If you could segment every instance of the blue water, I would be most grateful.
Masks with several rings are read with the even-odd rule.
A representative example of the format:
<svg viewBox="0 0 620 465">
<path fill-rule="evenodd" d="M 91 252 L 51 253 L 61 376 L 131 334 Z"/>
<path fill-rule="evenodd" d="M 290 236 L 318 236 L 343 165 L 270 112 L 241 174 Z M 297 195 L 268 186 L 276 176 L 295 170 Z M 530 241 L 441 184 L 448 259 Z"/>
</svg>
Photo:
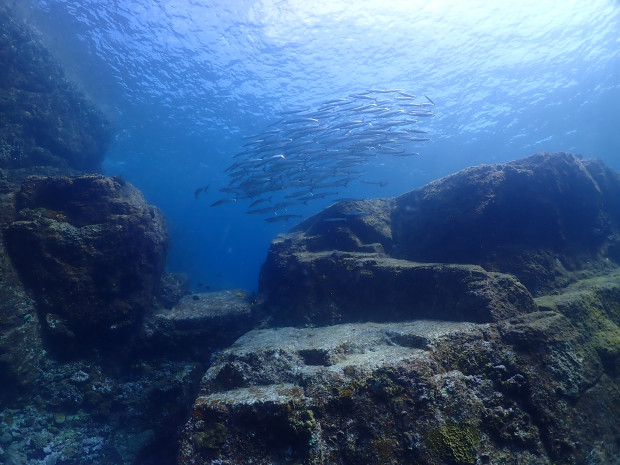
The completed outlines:
<svg viewBox="0 0 620 465">
<path fill-rule="evenodd" d="M 224 195 L 217 190 L 230 182 L 224 171 L 248 134 L 261 132 L 278 119 L 278 111 L 309 106 L 373 88 L 397 88 L 434 99 L 436 116 L 426 124 L 433 141 L 419 148 L 420 157 L 385 157 L 371 166 L 373 179 L 389 183 L 383 187 L 352 182 L 343 197 L 383 197 L 396 195 L 471 165 L 504 162 L 542 151 L 567 151 L 598 159 L 620 170 L 620 5 L 613 0 L 501 2 L 486 0 L 287 1 L 113 0 L 25 0 L 18 2 L 29 22 L 38 28 L 45 43 L 63 63 L 68 75 L 115 121 L 115 135 L 103 166 L 107 175 L 121 175 L 143 191 L 148 201 L 162 208 L 169 222 L 173 242 L 167 269 L 189 274 L 194 290 L 239 287 L 256 291 L 258 273 L 272 238 L 294 225 L 289 223 L 266 224 L 260 216 L 245 214 L 246 205 L 209 206 Z M 302 212 L 308 216 L 331 203 L 316 201 Z M 209 192 L 194 199 L 194 190 L 209 184 Z"/>
</svg>

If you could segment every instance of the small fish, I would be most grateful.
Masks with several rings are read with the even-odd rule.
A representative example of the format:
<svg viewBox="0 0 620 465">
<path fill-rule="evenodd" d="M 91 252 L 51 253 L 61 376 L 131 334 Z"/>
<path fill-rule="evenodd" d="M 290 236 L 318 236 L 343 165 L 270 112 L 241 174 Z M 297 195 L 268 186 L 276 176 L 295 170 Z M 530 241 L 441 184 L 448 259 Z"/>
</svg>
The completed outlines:
<svg viewBox="0 0 620 465">
<path fill-rule="evenodd" d="M 286 215 L 280 215 L 273 217 L 265 218 L 264 222 L 265 221 L 269 223 L 283 222 L 283 221 L 287 222 L 292 219 L 295 218 L 300 218 L 303 216 L 301 215 L 288 214 Z"/>
<path fill-rule="evenodd" d="M 391 154 L 395 155 L 404 153 L 404 150 L 394 148 L 392 147 L 380 146 L 377 148 L 377 152 L 385 154 Z"/>
<path fill-rule="evenodd" d="M 375 181 L 359 180 L 360 182 L 371 185 L 377 185 L 381 187 L 384 187 L 388 185 L 388 182 L 384 181 Z"/>
<path fill-rule="evenodd" d="M 348 101 L 347 99 L 342 99 L 342 98 L 340 99 L 335 99 L 324 101 L 319 104 L 320 106 L 329 105 L 335 104 L 344 103 Z"/>
<path fill-rule="evenodd" d="M 278 113 L 282 115 L 287 115 L 301 113 L 305 112 L 309 110 L 309 108 L 306 108 L 302 109 L 294 109 L 279 111 Z"/>
<path fill-rule="evenodd" d="M 258 139 L 258 140 L 251 141 L 246 143 L 241 146 L 244 147 L 245 147 L 257 144 L 260 144 L 265 142 L 266 141 L 262 139 Z"/>
<path fill-rule="evenodd" d="M 326 197 L 329 196 L 333 196 L 338 195 L 338 192 L 322 192 L 320 193 L 316 193 L 308 196 L 300 197 L 299 200 L 305 203 L 309 200 L 321 199 Z"/>
<path fill-rule="evenodd" d="M 194 197 L 196 200 L 203 191 L 205 194 L 210 186 L 210 185 L 207 185 L 207 186 L 196 189 L 194 193 Z"/>
<path fill-rule="evenodd" d="M 270 195 L 270 197 L 258 199 L 250 204 L 249 208 L 252 208 L 262 203 L 267 202 L 271 202 L 271 197 Z"/>
<path fill-rule="evenodd" d="M 323 221 L 326 222 L 340 222 L 347 221 L 347 218 L 343 217 L 331 217 L 327 218 L 324 218 Z"/>
<path fill-rule="evenodd" d="M 344 215 L 349 216 L 370 216 L 373 214 L 371 213 L 366 211 L 356 210 L 352 210 L 348 211 L 346 211 L 340 212 Z"/>
<path fill-rule="evenodd" d="M 246 214 L 263 214 L 273 212 L 277 209 L 272 206 L 269 207 L 256 209 L 246 211 Z"/>
<path fill-rule="evenodd" d="M 435 105 L 435 102 L 427 96 L 425 95 L 424 97 L 433 105 Z"/>
<path fill-rule="evenodd" d="M 211 204 L 210 206 L 213 207 L 237 201 L 237 198 L 223 198 L 225 199 L 221 199 Z"/>
<path fill-rule="evenodd" d="M 300 118 L 296 118 L 285 120 L 284 119 L 283 124 L 287 124 L 306 123 L 310 123 L 310 122 L 314 123 L 319 124 L 319 120 L 315 118 L 311 118 L 304 117 Z"/>
</svg>

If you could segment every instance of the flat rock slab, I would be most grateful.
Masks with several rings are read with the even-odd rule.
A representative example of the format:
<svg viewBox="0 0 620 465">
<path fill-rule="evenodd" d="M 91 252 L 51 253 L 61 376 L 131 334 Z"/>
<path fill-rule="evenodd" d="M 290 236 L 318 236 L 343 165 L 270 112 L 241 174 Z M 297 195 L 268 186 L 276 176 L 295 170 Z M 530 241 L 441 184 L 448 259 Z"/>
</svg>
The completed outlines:
<svg viewBox="0 0 620 465">
<path fill-rule="evenodd" d="M 219 356 L 224 358 L 228 356 L 240 357 L 260 353 L 271 353 L 277 350 L 298 354 L 305 364 L 313 366 L 328 366 L 350 362 L 355 354 L 367 354 L 366 361 L 386 351 L 393 354 L 399 351 L 406 354 L 411 353 L 411 349 L 427 350 L 430 344 L 445 336 L 455 332 L 470 331 L 481 326 L 475 323 L 455 322 L 432 320 L 417 320 L 408 322 L 390 323 L 355 323 L 313 328 L 298 328 L 290 327 L 266 329 L 250 331 L 237 340 L 231 347 L 223 351 Z M 309 356 L 310 353 L 325 354 L 322 361 Z"/>
<path fill-rule="evenodd" d="M 185 296 L 170 310 L 163 310 L 156 313 L 154 318 L 164 321 L 168 321 L 171 325 L 178 326 L 185 326 L 190 327 L 194 325 L 227 317 L 234 318 L 246 316 L 251 313 L 252 299 L 252 293 L 239 289 L 232 289 L 228 290 L 204 293 L 198 293 Z"/>
<path fill-rule="evenodd" d="M 219 353 L 202 381 L 201 393 L 194 405 L 192 418 L 187 424 L 179 463 L 284 463 L 287 459 L 298 459 L 307 452 L 307 441 L 313 442 L 313 431 L 320 432 L 319 415 L 329 415 L 328 411 L 340 411 L 339 415 L 351 416 L 351 409 L 360 411 L 353 399 L 361 392 L 374 392 L 381 397 L 383 389 L 399 389 L 390 379 L 411 370 L 409 383 L 419 397 L 425 389 L 417 381 L 439 370 L 431 354 L 432 347 L 448 339 L 475 336 L 480 338 L 489 325 L 473 323 L 419 320 L 411 322 L 346 324 L 316 328 L 275 328 L 249 331 L 229 348 Z M 229 462 L 217 462 L 224 455 Z"/>
<path fill-rule="evenodd" d="M 541 309 L 494 322 L 484 323 L 431 320 L 351 323 L 320 327 L 255 329 L 243 335 L 233 345 L 217 354 L 201 383 L 201 389 L 182 434 L 178 465 L 252 464 L 259 465 L 294 463 L 339 465 L 352 464 L 495 464 L 549 465 L 553 463 L 587 463 L 593 456 L 596 463 L 616 463 L 620 433 L 616 412 L 620 409 L 618 381 L 620 362 L 620 331 L 613 321 L 617 311 L 618 289 L 617 271 L 576 283 L 562 294 L 537 299 Z"/>
<path fill-rule="evenodd" d="M 488 272 L 476 265 L 417 263 L 393 258 L 377 253 L 345 252 L 300 252 L 270 255 L 261 272 L 263 297 L 274 325 L 331 324 L 361 321 L 405 321 L 417 318 L 454 321 L 491 322 L 534 311 L 536 307 L 528 290 L 510 275 Z M 285 237 L 281 241 L 296 241 Z"/>
<path fill-rule="evenodd" d="M 174 357 L 185 356 L 189 352 L 208 356 L 212 351 L 229 345 L 245 332 L 251 328 L 253 321 L 252 315 L 253 301 L 253 294 L 247 291 L 236 289 L 213 292 L 186 295 L 171 309 L 160 309 L 147 318 L 144 326 L 147 339 L 148 350 L 163 351 Z"/>
</svg>

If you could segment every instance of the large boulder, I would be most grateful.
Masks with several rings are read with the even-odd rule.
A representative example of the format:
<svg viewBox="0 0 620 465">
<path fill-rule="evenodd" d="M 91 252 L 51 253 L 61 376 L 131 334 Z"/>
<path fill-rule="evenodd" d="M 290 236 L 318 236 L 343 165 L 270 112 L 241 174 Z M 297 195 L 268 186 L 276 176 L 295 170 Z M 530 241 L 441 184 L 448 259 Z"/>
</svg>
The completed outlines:
<svg viewBox="0 0 620 465">
<path fill-rule="evenodd" d="M 243 290 L 224 290 L 212 292 L 184 295 L 171 309 L 161 308 L 148 315 L 144 322 L 144 350 L 146 354 L 164 356 L 168 359 L 188 358 L 204 361 L 214 352 L 228 346 L 244 333 L 250 330 L 255 322 L 252 314 L 253 294 Z"/>
<path fill-rule="evenodd" d="M 495 274 L 486 275 L 483 282 L 496 284 L 494 293 L 510 303 L 485 315 L 477 314 L 476 289 L 469 287 L 473 280 L 455 276 L 456 264 L 483 267 L 468 270 L 480 278 L 485 272 L 512 274 L 532 295 L 540 295 L 562 287 L 589 274 L 611 269 L 620 264 L 620 175 L 599 162 L 564 153 L 548 154 L 543 153 L 501 165 L 484 165 L 467 169 L 395 198 L 338 202 L 300 224 L 273 242 L 261 271 L 259 289 L 266 309 L 273 317 L 272 324 L 326 324 L 348 321 L 378 320 L 383 321 L 434 316 L 443 319 L 475 321 L 490 321 L 532 310 L 521 296 L 524 289 Z"/>
<path fill-rule="evenodd" d="M 7 250 L 24 282 L 32 291 L 36 299 L 44 331 L 55 348 L 71 352 L 83 346 L 113 347 L 139 328 L 143 315 L 153 305 L 153 296 L 162 275 L 169 243 L 169 238 L 164 218 L 158 209 L 147 204 L 140 192 L 129 184 L 118 178 L 111 179 L 100 175 L 87 175 L 76 177 L 47 178 L 31 177 L 26 180 L 15 197 L 16 220 L 11 223 L 5 232 Z"/>
<path fill-rule="evenodd" d="M 279 276 L 277 282 L 261 281 L 267 316 L 275 325 L 331 324 L 360 321 L 404 321 L 421 318 L 431 318 L 455 321 L 490 322 L 533 311 L 535 306 L 530 293 L 512 276 L 499 273 L 490 273 L 476 265 L 465 265 L 418 263 L 391 258 L 382 253 L 342 252 L 307 252 L 295 237 L 275 239 L 261 276 Z"/>
<path fill-rule="evenodd" d="M 479 264 L 488 270 L 514 274 L 535 295 L 564 285 L 573 278 L 570 272 L 613 267 L 620 262 L 620 174 L 593 160 L 583 160 L 574 155 L 564 153 L 548 154 L 543 153 L 501 165 L 485 165 L 469 168 L 398 197 L 392 214 L 393 254 L 406 260 Z"/>
</svg>

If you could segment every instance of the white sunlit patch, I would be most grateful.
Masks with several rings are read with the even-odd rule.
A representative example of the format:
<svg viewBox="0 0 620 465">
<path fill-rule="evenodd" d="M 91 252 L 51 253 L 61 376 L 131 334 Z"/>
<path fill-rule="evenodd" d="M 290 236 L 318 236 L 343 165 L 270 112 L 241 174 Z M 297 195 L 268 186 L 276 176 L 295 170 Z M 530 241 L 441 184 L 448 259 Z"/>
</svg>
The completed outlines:
<svg viewBox="0 0 620 465">
<path fill-rule="evenodd" d="M 465 2 L 456 2 L 452 0 L 415 0 L 404 2 L 400 0 L 371 0 L 361 1 L 323 0 L 310 2 L 303 0 L 283 2 L 272 0 L 261 0 L 247 13 L 251 22 L 261 26 L 265 37 L 280 45 L 316 40 L 320 40 L 320 34 L 327 33 L 332 40 L 337 33 L 341 34 L 343 41 L 352 42 L 357 37 L 366 37 L 374 32 L 380 32 L 384 42 L 397 46 L 403 41 L 394 43 L 389 39 L 395 37 L 416 39 L 406 45 L 420 52 L 428 47 L 436 53 L 455 46 L 461 48 L 469 41 L 475 42 L 488 37 L 500 38 L 502 45 L 495 50 L 495 55 L 489 58 L 497 64 L 513 64 L 547 59 L 560 51 L 550 48 L 540 47 L 538 40 L 542 35 L 555 34 L 567 35 L 591 20 L 591 15 L 596 13 L 596 9 L 590 5 L 585 8 L 582 2 L 558 0 L 533 0 L 517 2 L 495 2 L 487 0 L 472 0 Z M 573 49 L 580 40 L 578 35 L 568 49 Z M 522 43 L 530 43 L 531 47 L 524 49 Z M 598 0 L 602 5 L 608 0 Z"/>
</svg>

